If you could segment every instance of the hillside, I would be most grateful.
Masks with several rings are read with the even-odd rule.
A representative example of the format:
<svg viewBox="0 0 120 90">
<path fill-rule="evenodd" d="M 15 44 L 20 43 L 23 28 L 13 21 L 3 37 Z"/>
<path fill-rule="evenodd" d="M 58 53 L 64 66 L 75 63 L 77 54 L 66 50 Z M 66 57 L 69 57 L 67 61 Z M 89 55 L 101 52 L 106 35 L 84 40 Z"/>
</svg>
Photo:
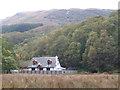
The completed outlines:
<svg viewBox="0 0 120 90">
<path fill-rule="evenodd" d="M 20 67 L 20 62 L 31 60 L 32 57 L 47 56 L 58 56 L 61 64 L 61 66 L 68 68 L 78 69 L 78 70 L 90 72 L 119 72 L 118 67 L 118 63 L 120 63 L 120 61 L 118 61 L 118 53 L 116 52 L 118 48 L 117 44 L 118 38 L 118 18 L 118 14 L 117 12 L 113 12 L 108 15 L 108 18 L 106 14 L 106 17 L 99 15 L 92 17 L 86 19 L 78 23 L 72 23 L 68 25 L 60 27 L 61 24 L 60 25 L 56 22 L 50 24 L 46 24 L 42 22 L 39 23 L 43 23 L 43 26 L 37 27 L 30 30 L 28 30 L 24 32 L 12 32 L 3 34 L 3 37 L 14 45 L 15 56 L 14 55 L 10 60 L 12 61 L 14 57 L 15 57 L 16 60 L 18 64 L 18 67 Z M 6 49 L 2 49 L 4 50 L 6 55 L 11 55 L 11 53 Z M 61 19 L 61 23 L 64 23 L 64 20 Z M 79 17 L 79 14 L 75 14 L 78 15 Z"/>
<path fill-rule="evenodd" d="M 4 34 L 3 37 L 8 38 L 6 39 L 14 44 L 17 44 L 25 41 L 26 43 L 26 38 L 28 42 L 28 39 L 38 36 L 42 36 L 45 35 L 50 32 L 61 26 L 64 26 L 72 23 L 76 23 L 86 19 L 87 18 L 92 16 L 101 15 L 105 17 L 108 17 L 110 13 L 111 12 L 115 10 L 94 9 L 55 9 L 53 10 L 46 10 L 40 11 L 28 12 L 24 12 L 18 13 L 15 15 L 11 17 L 9 17 L 3 20 L 2 24 L 3 28 L 2 29 L 2 33 L 6 32 L 8 32 Z M 25 28 L 20 26 L 24 24 L 25 26 L 25 23 L 30 25 L 34 25 L 43 24 L 43 26 L 37 27 L 32 29 L 28 27 L 26 28 L 28 29 L 22 30 Z M 23 31 L 24 31 L 25 32 L 20 32 Z M 16 27 L 17 25 L 17 29 Z M 10 26 L 7 26 L 8 25 Z M 18 26 L 19 25 L 19 28 Z"/>
<path fill-rule="evenodd" d="M 21 23 L 23 24 L 19 24 L 9 25 L 3 25 L 2 28 L 2 33 L 16 32 L 24 32 L 35 28 L 43 26 L 43 24 L 38 23 L 40 24 L 33 24 Z M 1 29 L 0 28 L 0 30 L 1 30 Z"/>
<path fill-rule="evenodd" d="M 3 20 L 2 24 L 5 25 L 13 24 L 26 23 L 43 23 L 44 25 L 48 24 L 61 25 L 67 25 L 67 24 L 79 22 L 89 17 L 95 16 L 97 15 L 101 15 L 107 17 L 113 10 L 97 9 L 56 9 L 52 10 L 46 10 L 40 11 L 28 12 L 24 12 L 18 13 L 15 15 L 11 17 L 9 17 Z"/>
<path fill-rule="evenodd" d="M 114 52 L 118 49 L 117 45 L 118 37 L 117 25 L 118 23 L 117 18 L 117 14 L 115 11 L 113 14 L 112 12 L 108 18 L 106 18 L 102 16 L 97 16 L 89 18 L 79 23 L 72 24 L 64 27 L 62 27 L 46 35 L 41 38 L 40 37 L 36 37 L 35 39 L 30 41 L 26 43 L 22 43 L 16 46 L 16 51 L 20 56 L 20 60 L 29 60 L 33 57 L 42 56 L 56 56 L 56 54 L 59 58 L 62 66 L 67 67 L 86 69 L 89 71 L 94 72 L 105 72 L 112 71 L 117 69 L 118 62 L 117 52 Z"/>
<path fill-rule="evenodd" d="M 8 41 L 12 43 L 13 45 L 18 44 L 24 42 L 26 43 L 27 42 L 30 40 L 34 39 L 34 38 L 39 36 L 39 37 L 43 36 L 52 31 L 56 28 L 58 28 L 56 26 L 52 25 L 42 25 L 44 26 L 37 27 L 24 32 L 19 32 L 17 29 L 16 32 L 3 33 L 3 38 L 4 38 Z"/>
</svg>

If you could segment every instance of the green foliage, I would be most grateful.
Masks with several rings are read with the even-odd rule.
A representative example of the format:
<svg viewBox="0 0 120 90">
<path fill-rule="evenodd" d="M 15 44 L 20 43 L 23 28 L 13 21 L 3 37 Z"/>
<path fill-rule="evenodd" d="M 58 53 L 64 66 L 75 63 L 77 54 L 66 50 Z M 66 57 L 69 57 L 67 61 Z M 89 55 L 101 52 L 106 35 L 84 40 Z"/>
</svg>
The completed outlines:
<svg viewBox="0 0 120 90">
<path fill-rule="evenodd" d="M 93 34 L 93 32 L 90 33 L 88 40 L 86 44 L 87 47 L 86 47 L 84 55 L 83 53 L 84 57 L 84 61 L 86 64 L 87 67 L 88 65 L 88 69 L 94 71 L 96 70 L 101 72 L 104 71 L 109 71 L 116 68 L 114 67 L 116 66 L 114 66 L 117 61 L 117 53 L 115 51 L 117 50 L 115 46 L 115 41 L 114 41 L 112 36 L 109 36 L 106 30 L 101 30 L 100 35 L 100 37 L 96 36 L 96 33 Z M 91 35 L 92 33 L 92 37 Z"/>
<path fill-rule="evenodd" d="M 30 40 L 28 39 L 31 38 L 35 36 L 35 34 L 33 33 L 26 33 L 16 32 L 12 32 L 10 33 L 4 34 L 3 36 L 5 39 L 13 44 L 18 44 L 24 42 L 24 39 L 26 43 L 27 42 L 26 39 Z"/>
<path fill-rule="evenodd" d="M 28 42 L 33 39 L 36 39 L 36 37 L 40 37 L 45 36 L 48 32 L 52 31 L 53 28 L 55 28 L 55 26 L 48 26 L 44 27 L 44 25 L 41 29 L 41 27 L 38 27 L 39 29 L 34 28 L 34 29 L 28 31 L 22 32 L 16 32 L 4 33 L 3 36 L 6 40 L 10 42 L 14 45 L 17 44 L 15 45 L 20 44 L 24 43 L 24 44 Z"/>
<path fill-rule="evenodd" d="M 2 42 L 2 53 L 1 53 L 1 59 L 2 61 L 0 61 L 0 65 L 2 65 L 2 71 L 6 73 L 10 72 L 11 69 L 17 69 L 18 61 L 19 61 L 18 56 L 14 53 L 14 50 L 13 50 L 13 45 L 3 39 L 1 41 Z M 15 59 L 17 59 L 15 60 Z M 16 61 L 16 60 L 18 60 Z"/>
<path fill-rule="evenodd" d="M 42 24 L 35 24 L 23 23 L 25 24 L 21 24 L 7 25 L 3 25 L 2 28 L 2 33 L 15 32 L 24 32 L 37 27 L 42 26 L 44 25 Z"/>
<path fill-rule="evenodd" d="M 14 58 L 9 56 L 10 57 L 6 57 L 2 56 L 2 68 L 3 72 L 10 72 L 10 70 L 12 70 L 17 69 L 17 65 L 15 59 Z"/>
<path fill-rule="evenodd" d="M 63 56 L 64 56 L 65 61 L 63 62 L 66 62 L 66 66 L 69 67 L 79 67 L 80 63 L 80 58 L 81 60 L 80 55 L 81 57 L 80 52 L 81 44 L 78 42 L 71 42 L 67 50 L 65 51 Z"/>
</svg>

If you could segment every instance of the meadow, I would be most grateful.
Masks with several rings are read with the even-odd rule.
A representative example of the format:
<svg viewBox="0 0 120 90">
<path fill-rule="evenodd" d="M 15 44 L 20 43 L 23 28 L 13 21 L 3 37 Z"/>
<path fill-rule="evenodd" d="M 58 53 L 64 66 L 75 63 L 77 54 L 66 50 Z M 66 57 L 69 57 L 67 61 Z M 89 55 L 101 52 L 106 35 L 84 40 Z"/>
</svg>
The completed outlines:
<svg viewBox="0 0 120 90">
<path fill-rule="evenodd" d="M 53 75 L 37 74 L 3 74 L 2 77 L 2 87 L 5 88 L 117 88 L 118 86 L 118 75 L 108 74 L 83 74 L 61 75 Z"/>
</svg>

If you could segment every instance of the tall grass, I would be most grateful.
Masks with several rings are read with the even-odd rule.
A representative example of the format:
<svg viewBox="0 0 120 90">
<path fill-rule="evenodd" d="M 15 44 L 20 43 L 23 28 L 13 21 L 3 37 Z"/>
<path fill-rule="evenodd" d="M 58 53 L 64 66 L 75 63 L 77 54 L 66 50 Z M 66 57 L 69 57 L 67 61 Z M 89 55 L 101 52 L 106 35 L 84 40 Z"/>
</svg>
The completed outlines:
<svg viewBox="0 0 120 90">
<path fill-rule="evenodd" d="M 101 74 L 85 75 L 75 74 L 77 75 L 49 75 L 33 74 L 5 74 L 3 75 L 2 86 L 4 88 L 117 88 L 118 86 L 118 75 Z"/>
<path fill-rule="evenodd" d="M 2 75 L 0 73 L 0 90 L 2 89 Z"/>
</svg>

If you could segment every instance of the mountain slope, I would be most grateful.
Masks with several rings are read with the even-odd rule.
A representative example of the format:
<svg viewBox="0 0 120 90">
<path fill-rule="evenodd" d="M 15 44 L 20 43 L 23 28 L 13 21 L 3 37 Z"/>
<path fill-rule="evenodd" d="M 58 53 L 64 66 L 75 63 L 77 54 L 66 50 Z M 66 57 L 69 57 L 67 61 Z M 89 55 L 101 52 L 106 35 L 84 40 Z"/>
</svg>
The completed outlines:
<svg viewBox="0 0 120 90">
<path fill-rule="evenodd" d="M 107 17 L 113 10 L 96 9 L 95 9 L 55 9 L 51 10 L 45 10 L 41 11 L 29 12 L 24 12 L 18 13 L 15 15 L 11 17 L 9 17 L 3 20 L 3 25 L 13 24 L 26 23 L 40 23 L 47 24 L 62 25 L 67 25 L 67 24 L 79 22 L 89 17 L 95 16 L 97 15 L 101 15 Z"/>
<path fill-rule="evenodd" d="M 32 39 L 39 36 L 39 37 L 43 36 L 52 31 L 56 28 L 58 28 L 56 26 L 52 25 L 45 25 L 43 26 L 38 27 L 36 28 L 28 30 L 30 31 L 20 32 L 13 32 L 5 33 L 3 34 L 3 38 L 4 38 L 8 41 L 15 45 L 16 44 L 24 42 L 25 43 L 29 41 L 29 39 Z"/>
</svg>

